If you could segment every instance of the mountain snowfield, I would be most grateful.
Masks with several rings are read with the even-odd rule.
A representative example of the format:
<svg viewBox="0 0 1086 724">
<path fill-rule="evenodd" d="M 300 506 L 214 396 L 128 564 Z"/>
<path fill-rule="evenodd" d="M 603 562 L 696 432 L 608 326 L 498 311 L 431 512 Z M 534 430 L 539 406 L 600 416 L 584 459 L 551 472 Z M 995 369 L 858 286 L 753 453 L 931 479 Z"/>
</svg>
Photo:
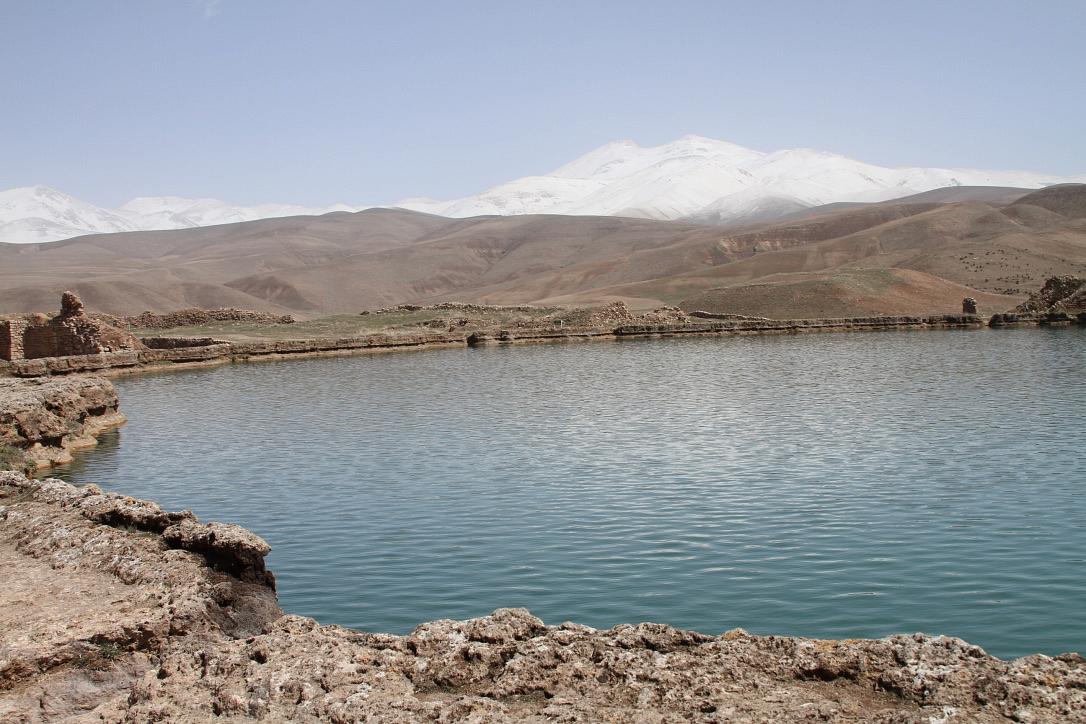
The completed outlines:
<svg viewBox="0 0 1086 724">
<path fill-rule="evenodd" d="M 338 211 L 355 211 L 359 208 L 339 205 L 323 208 L 271 204 L 249 207 L 237 206 L 213 199 L 191 199 L 172 196 L 137 198 L 116 209 L 103 209 L 51 188 L 41 185 L 0 191 L 0 242 L 19 243 L 33 243 L 59 240 L 87 234 L 174 229 L 249 221 L 258 219 L 299 215 L 315 215 Z"/>
<path fill-rule="evenodd" d="M 766 153 L 722 141 L 696 136 L 686 136 L 668 144 L 644 148 L 631 141 L 613 142 L 590 152 L 547 175 L 519 178 L 465 198 L 448 201 L 420 198 L 406 199 L 393 206 L 451 217 L 530 214 L 594 215 L 687 220 L 712 223 L 767 220 L 807 207 L 836 202 L 870 202 L 887 200 L 947 186 L 997 186 L 1036 188 L 1058 183 L 1086 182 L 1086 176 L 1063 177 L 1024 171 L 993 171 L 929 168 L 886 168 L 857 161 L 835 154 L 803 148 Z M 89 233 L 186 228 L 275 217 L 359 210 L 369 207 L 338 205 L 321 209 L 286 205 L 235 206 L 218 200 L 171 197 L 137 198 L 114 210 L 100 208 L 48 187 L 36 186 L 0 192 L 0 242 L 31 243 L 62 239 Z"/>
<path fill-rule="evenodd" d="M 418 198 L 400 202 L 403 208 L 456 217 L 496 214 L 548 213 L 578 215 L 611 215 L 658 219 L 687 219 L 719 223 L 779 215 L 802 208 L 843 201 L 873 202 L 887 200 L 947 186 L 1008 186 L 1034 189 L 1057 183 L 1086 181 L 1086 177 L 1068 178 L 1022 171 L 997 172 L 962 169 L 914 168 L 885 168 L 806 148 L 764 153 L 730 143 L 697 136 L 687 136 L 671 143 L 645 149 L 630 140 L 611 143 L 591 152 L 545 176 L 520 178 L 473 196 L 446 202 Z"/>
</svg>

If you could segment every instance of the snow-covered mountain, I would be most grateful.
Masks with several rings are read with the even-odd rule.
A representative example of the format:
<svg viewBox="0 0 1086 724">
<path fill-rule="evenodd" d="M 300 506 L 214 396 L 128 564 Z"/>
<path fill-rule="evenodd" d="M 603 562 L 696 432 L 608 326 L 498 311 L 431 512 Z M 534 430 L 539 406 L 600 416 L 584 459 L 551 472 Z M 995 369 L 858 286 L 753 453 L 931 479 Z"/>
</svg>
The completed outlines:
<svg viewBox="0 0 1086 724">
<path fill-rule="evenodd" d="M 661 219 L 693 219 L 717 223 L 737 220 L 770 218 L 811 206 L 844 201 L 881 201 L 948 186 L 1005 186 L 1036 188 L 1056 183 L 1086 182 L 1086 177 L 1068 178 L 1022 171 L 999 172 L 958 169 L 880 167 L 833 154 L 803 148 L 766 153 L 699 136 L 686 136 L 668 144 L 644 148 L 631 141 L 613 142 L 593 151 L 547 175 L 522 178 L 497 186 L 474 196 L 444 202 L 427 199 L 407 199 L 400 207 L 455 217 L 488 214 L 542 213 L 628 216 Z"/>
<path fill-rule="evenodd" d="M 541 213 L 627 216 L 658 219 L 685 219 L 714 223 L 767 220 L 811 206 L 844 201 L 881 201 L 948 186 L 995 186 L 1038 188 L 1055 183 L 1086 182 L 1086 176 L 1068 178 L 1030 172 L 926 168 L 885 168 L 820 151 L 797 149 L 767 153 L 704 137 L 686 136 L 670 143 L 647 148 L 630 141 L 613 142 L 590 152 L 546 175 L 520 178 L 467 197 L 446 201 L 422 198 L 405 199 L 394 206 L 452 217 Z M 41 242 L 90 233 L 183 228 L 284 216 L 360 210 L 365 207 L 338 205 L 319 209 L 288 205 L 236 206 L 218 200 L 169 197 L 137 198 L 114 210 L 99 208 L 47 187 L 37 186 L 0 192 L 0 242 Z"/>
<path fill-rule="evenodd" d="M 79 200 L 69 195 L 44 186 L 36 186 L 27 188 L 18 188 L 0 192 L 0 241 L 21 242 L 37 242 L 61 239 L 81 234 L 136 230 L 135 226 L 122 215 Z"/>
<path fill-rule="evenodd" d="M 51 188 L 41 185 L 0 191 L 0 242 L 31 243 L 59 240 L 86 234 L 146 230 L 162 230 L 230 223 L 283 216 L 324 214 L 333 211 L 355 211 L 359 208 L 338 205 L 324 208 L 311 208 L 288 205 L 235 206 L 213 199 L 189 199 L 177 197 L 155 197 L 137 198 L 116 209 L 103 209 Z"/>
<path fill-rule="evenodd" d="M 323 208 L 309 208 L 300 206 L 267 204 L 250 207 L 235 206 L 215 199 L 192 199 L 171 196 L 159 197 L 141 197 L 128 202 L 115 211 L 145 229 L 173 229 L 250 221 L 256 219 L 300 215 L 317 215 L 334 211 L 356 211 L 360 209 L 340 204 Z"/>
</svg>

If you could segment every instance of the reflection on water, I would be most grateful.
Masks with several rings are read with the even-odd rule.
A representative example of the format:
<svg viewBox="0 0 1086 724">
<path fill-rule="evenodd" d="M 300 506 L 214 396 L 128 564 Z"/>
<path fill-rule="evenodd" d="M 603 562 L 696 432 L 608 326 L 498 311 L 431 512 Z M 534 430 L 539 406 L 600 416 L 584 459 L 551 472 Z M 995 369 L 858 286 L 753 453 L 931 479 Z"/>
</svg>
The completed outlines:
<svg viewBox="0 0 1086 724">
<path fill-rule="evenodd" d="M 120 441 L 125 431 L 122 427 L 105 431 L 97 438 L 98 444 L 93 450 L 93 455 L 88 455 L 84 452 L 74 452 L 72 462 L 59 468 L 41 470 L 37 477 L 59 477 L 76 482 L 89 482 L 88 471 L 92 471 L 116 464 L 115 460 L 119 452 Z"/>
<path fill-rule="evenodd" d="M 61 475 L 249 527 L 274 545 L 269 563 L 278 576 L 285 609 L 357 628 L 402 632 L 427 619 L 482 615 L 500 606 L 525 606 L 552 624 L 569 619 L 596 626 L 652 619 L 713 633 L 740 626 L 753 632 L 832 637 L 878 636 L 918 630 L 962 636 L 1001 656 L 1086 649 L 1086 472 L 1080 455 L 1086 398 L 1086 329 L 854 334 L 650 341 L 449 351 L 266 363 L 119 380 L 123 410 L 132 421 L 63 471 Z"/>
</svg>

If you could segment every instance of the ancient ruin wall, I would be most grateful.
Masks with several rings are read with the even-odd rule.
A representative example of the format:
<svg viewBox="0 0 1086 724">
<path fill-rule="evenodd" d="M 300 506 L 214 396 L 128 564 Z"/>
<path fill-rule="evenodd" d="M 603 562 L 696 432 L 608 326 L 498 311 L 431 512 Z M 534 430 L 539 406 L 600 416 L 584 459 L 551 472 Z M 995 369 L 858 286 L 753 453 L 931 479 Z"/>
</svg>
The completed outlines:
<svg viewBox="0 0 1086 724">
<path fill-rule="evenodd" d="M 0 320 L 0 359 L 10 361 L 24 358 L 24 336 L 28 321 L 21 319 Z"/>
<path fill-rule="evenodd" d="M 142 345 L 132 336 L 103 322 L 91 318 L 85 312 L 83 302 L 73 292 L 64 292 L 60 314 L 51 318 L 39 314 L 0 323 L 0 356 L 7 361 L 83 355 L 92 355 L 125 350 L 139 350 Z"/>
</svg>

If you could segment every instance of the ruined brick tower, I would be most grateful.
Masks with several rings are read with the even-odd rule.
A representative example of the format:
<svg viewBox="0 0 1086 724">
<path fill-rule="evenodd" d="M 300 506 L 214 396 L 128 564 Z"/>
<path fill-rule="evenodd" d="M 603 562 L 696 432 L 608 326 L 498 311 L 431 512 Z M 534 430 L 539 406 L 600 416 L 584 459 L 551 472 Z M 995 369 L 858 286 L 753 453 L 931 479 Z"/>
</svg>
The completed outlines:
<svg viewBox="0 0 1086 724">
<path fill-rule="evenodd" d="M 82 301 L 74 292 L 67 291 L 62 294 L 60 313 L 52 318 L 41 315 L 28 315 L 0 320 L 0 358 L 7 360 L 34 359 L 48 357 L 101 354 L 115 351 L 139 349 L 142 345 L 131 335 L 87 315 Z"/>
</svg>

